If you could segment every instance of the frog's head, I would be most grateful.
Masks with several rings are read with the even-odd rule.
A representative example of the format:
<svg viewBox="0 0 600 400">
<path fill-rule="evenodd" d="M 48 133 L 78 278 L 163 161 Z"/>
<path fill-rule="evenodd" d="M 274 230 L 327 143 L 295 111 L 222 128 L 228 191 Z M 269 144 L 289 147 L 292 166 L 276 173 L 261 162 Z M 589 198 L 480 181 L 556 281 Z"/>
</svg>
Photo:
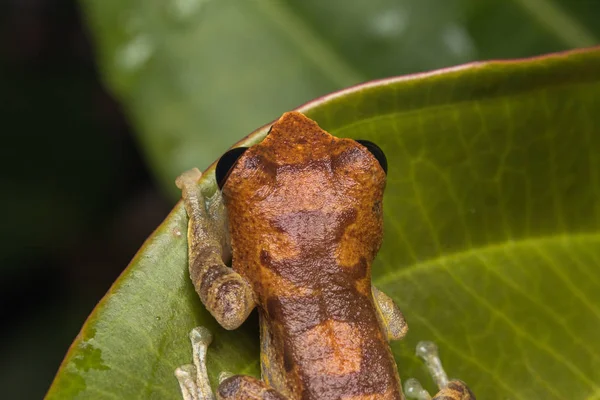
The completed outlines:
<svg viewBox="0 0 600 400">
<path fill-rule="evenodd" d="M 345 165 L 357 172 L 362 171 L 384 182 L 387 171 L 387 162 L 384 154 L 378 146 L 369 141 L 335 137 L 319 127 L 317 123 L 298 112 L 288 112 L 283 114 L 281 118 L 272 125 L 267 135 L 263 141 L 249 148 L 239 147 L 230 150 L 222 156 L 217 165 L 216 174 L 218 185 L 226 193 L 225 184 L 231 180 L 229 176 L 242 174 L 246 172 L 260 169 L 272 177 L 285 172 L 295 172 L 309 168 L 316 168 L 320 163 L 334 175 L 338 172 L 343 173 Z"/>
<path fill-rule="evenodd" d="M 321 238 L 339 238 L 352 227 L 353 246 L 364 247 L 363 256 L 368 259 L 373 257 L 381 242 L 382 232 L 382 200 L 386 177 L 386 161 L 382 151 L 373 144 L 346 138 L 337 138 L 324 131 L 313 121 L 298 112 L 290 112 L 284 114 L 273 126 L 263 141 L 247 149 L 233 149 L 222 157 L 217 166 L 217 176 L 228 212 L 234 239 L 239 241 L 242 234 L 255 239 L 270 229 L 286 233 L 288 238 L 294 237 L 297 244 L 305 235 L 317 241 Z M 238 229 L 244 229 L 243 233 L 236 234 Z"/>
</svg>

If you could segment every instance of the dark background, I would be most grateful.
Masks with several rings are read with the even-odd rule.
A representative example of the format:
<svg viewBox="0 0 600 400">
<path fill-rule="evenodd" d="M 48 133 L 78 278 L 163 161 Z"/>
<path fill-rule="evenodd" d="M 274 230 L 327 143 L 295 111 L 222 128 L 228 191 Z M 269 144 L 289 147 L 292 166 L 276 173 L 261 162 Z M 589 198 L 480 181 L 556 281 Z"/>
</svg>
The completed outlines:
<svg viewBox="0 0 600 400">
<path fill-rule="evenodd" d="M 0 232 L 0 315 L 2 323 L 0 343 L 0 389 L 6 399 L 38 399 L 43 397 L 69 345 L 77 334 L 86 317 L 123 269 L 149 234 L 167 214 L 173 204 L 156 187 L 136 149 L 134 137 L 119 108 L 100 82 L 89 37 L 74 0 L 0 0 L 0 113 L 2 140 L 0 157 L 2 228 Z"/>
</svg>

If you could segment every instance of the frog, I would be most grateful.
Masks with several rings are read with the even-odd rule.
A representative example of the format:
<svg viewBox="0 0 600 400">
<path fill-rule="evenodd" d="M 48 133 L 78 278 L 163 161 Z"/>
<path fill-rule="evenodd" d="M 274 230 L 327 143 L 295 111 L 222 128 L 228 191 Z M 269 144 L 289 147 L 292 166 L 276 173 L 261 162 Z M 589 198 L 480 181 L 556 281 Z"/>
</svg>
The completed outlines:
<svg viewBox="0 0 600 400">
<path fill-rule="evenodd" d="M 236 399 L 292 400 L 296 399 L 347 400 L 404 399 L 408 396 L 423 400 L 432 398 L 415 379 L 408 380 L 403 388 L 389 342 L 402 339 L 408 331 L 406 320 L 393 299 L 372 284 L 371 266 L 382 243 L 383 233 L 383 198 L 387 173 L 387 161 L 382 150 L 372 142 L 334 137 L 299 111 L 284 113 L 271 127 L 262 141 L 250 147 L 237 147 L 223 154 L 214 170 L 219 189 L 208 199 L 197 184 L 202 175 L 196 168 L 186 172 L 176 179 L 188 217 L 188 250 L 190 278 L 202 303 L 225 330 L 237 329 L 256 307 L 259 317 L 261 379 L 224 372 L 220 375 L 216 394 L 212 392 L 206 368 L 207 350 L 213 335 L 206 327 L 195 327 L 190 334 L 193 363 L 181 366 L 175 372 L 184 400 Z M 439 388 L 434 400 L 474 400 L 475 396 L 463 381 L 447 379 L 433 343 L 421 343 L 418 348 Z"/>
</svg>

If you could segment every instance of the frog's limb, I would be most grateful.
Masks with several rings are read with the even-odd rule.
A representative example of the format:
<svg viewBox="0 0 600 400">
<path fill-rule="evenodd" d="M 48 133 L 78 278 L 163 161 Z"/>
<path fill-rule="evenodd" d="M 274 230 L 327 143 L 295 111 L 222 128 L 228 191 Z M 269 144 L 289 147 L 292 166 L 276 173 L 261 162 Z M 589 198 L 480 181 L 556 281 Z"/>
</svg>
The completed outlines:
<svg viewBox="0 0 600 400">
<path fill-rule="evenodd" d="M 209 330 L 200 326 L 191 331 L 189 336 L 192 344 L 193 356 L 193 365 L 189 364 L 176 369 L 175 374 L 179 382 L 182 394 L 184 400 L 213 400 L 215 399 L 210 386 L 206 365 L 206 359 L 207 349 L 212 340 L 212 336 Z"/>
<path fill-rule="evenodd" d="M 234 375 L 221 382 L 218 389 L 217 398 L 220 400 L 286 400 L 286 398 L 274 389 L 271 388 L 261 381 L 249 376 L 238 375 Z"/>
<path fill-rule="evenodd" d="M 221 373 L 219 377 L 220 384 L 217 395 L 219 399 L 226 400 L 239 400 L 250 399 L 257 400 L 261 399 L 268 400 L 273 400 L 286 399 L 273 387 L 280 387 L 284 384 L 283 379 L 283 373 L 280 369 L 277 363 L 274 348 L 271 342 L 272 334 L 266 319 L 260 312 L 260 319 L 261 359 L 261 369 L 262 381 L 251 377 L 239 375 L 234 375 L 230 373 Z"/>
<path fill-rule="evenodd" d="M 188 227 L 189 268 L 191 280 L 202 302 L 208 310 L 223 327 L 228 330 L 235 329 L 244 322 L 254 307 L 255 303 L 251 286 L 237 273 L 225 265 L 226 260 L 229 256 L 228 246 L 226 214 L 219 191 L 207 210 L 204 197 L 198 184 L 201 174 L 198 169 L 193 169 L 180 175 L 175 182 L 182 191 L 182 196 L 189 220 Z"/>
<path fill-rule="evenodd" d="M 372 291 L 380 323 L 384 329 L 388 340 L 389 341 L 402 339 L 406 334 L 408 330 L 408 326 L 402 313 L 398 307 L 392 299 L 373 285 L 372 287 Z"/>
<path fill-rule="evenodd" d="M 449 381 L 438 354 L 437 347 L 433 342 L 428 342 L 422 341 L 417 344 L 416 354 L 423 359 L 430 374 L 434 380 L 440 391 L 432 398 L 428 392 L 424 389 L 416 379 L 412 378 L 406 381 L 404 387 L 405 395 L 409 398 L 420 400 L 475 400 L 475 397 L 466 384 L 459 380 L 453 380 Z"/>
</svg>

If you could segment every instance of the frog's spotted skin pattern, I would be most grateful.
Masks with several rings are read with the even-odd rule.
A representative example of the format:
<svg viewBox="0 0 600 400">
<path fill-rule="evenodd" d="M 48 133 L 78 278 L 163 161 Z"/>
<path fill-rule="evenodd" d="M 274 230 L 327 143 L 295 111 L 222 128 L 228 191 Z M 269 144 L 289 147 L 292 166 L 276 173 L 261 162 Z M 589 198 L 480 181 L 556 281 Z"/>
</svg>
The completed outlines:
<svg viewBox="0 0 600 400">
<path fill-rule="evenodd" d="M 232 170 L 223 188 L 223 195 L 228 212 L 233 254 L 233 268 L 252 285 L 262 317 L 269 326 L 270 342 L 276 356 L 272 361 L 284 375 L 284 381 L 267 382 L 276 389 L 291 398 L 319 399 L 358 398 L 377 395 L 380 399 L 401 399 L 399 380 L 387 339 L 378 322 L 371 292 L 370 267 L 382 240 L 382 200 L 385 183 L 385 174 L 375 157 L 363 146 L 350 139 L 337 139 L 321 129 L 314 122 L 297 113 L 287 113 L 276 123 L 264 141 L 245 152 Z"/>
<path fill-rule="evenodd" d="M 345 399 L 349 400 L 386 399 L 404 399 L 396 366 L 387 340 L 400 339 L 406 332 L 406 325 L 400 312 L 391 299 L 371 285 L 371 264 L 381 244 L 383 231 L 382 203 L 386 172 L 367 148 L 352 139 L 336 138 L 319 128 L 315 122 L 296 112 L 283 114 L 263 141 L 244 152 L 233 167 L 222 189 L 223 201 L 227 209 L 228 227 L 218 227 L 212 222 L 200 221 L 200 229 L 191 226 L 200 206 L 193 204 L 193 184 L 180 184 L 190 219 L 190 273 L 203 302 L 218 320 L 238 326 L 256 304 L 259 310 L 261 331 L 261 366 L 263 382 L 247 377 L 234 376 L 223 381 L 216 395 L 223 399 Z M 215 257 L 226 234 L 218 230 L 229 230 L 233 270 L 223 267 L 223 257 Z M 202 243 L 196 236 L 211 239 L 211 246 Z M 449 394 L 435 399 L 460 399 Z M 239 297 L 231 296 L 233 286 Z M 208 229 L 217 233 L 203 233 Z"/>
</svg>

